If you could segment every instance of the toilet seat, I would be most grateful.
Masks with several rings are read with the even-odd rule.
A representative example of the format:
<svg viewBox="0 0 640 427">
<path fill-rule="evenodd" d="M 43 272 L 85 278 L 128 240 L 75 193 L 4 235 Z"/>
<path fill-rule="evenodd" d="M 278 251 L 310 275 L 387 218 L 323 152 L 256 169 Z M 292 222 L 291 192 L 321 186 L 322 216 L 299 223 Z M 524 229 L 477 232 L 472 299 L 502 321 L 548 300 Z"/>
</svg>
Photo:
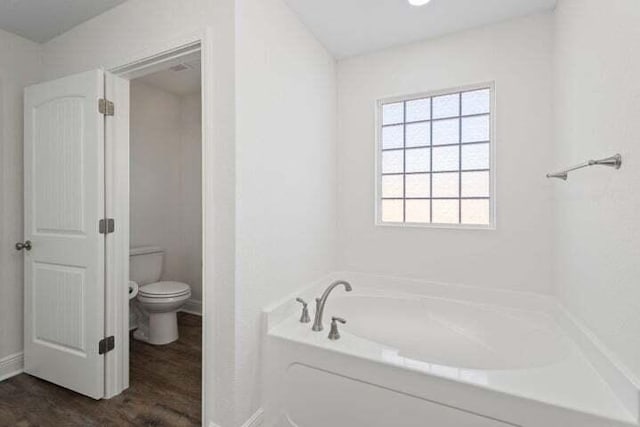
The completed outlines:
<svg viewBox="0 0 640 427">
<path fill-rule="evenodd" d="M 191 291 L 189 285 L 181 282 L 169 281 L 160 281 L 162 282 L 151 283 L 140 287 L 138 295 L 147 298 L 174 298 L 190 294 Z"/>
</svg>

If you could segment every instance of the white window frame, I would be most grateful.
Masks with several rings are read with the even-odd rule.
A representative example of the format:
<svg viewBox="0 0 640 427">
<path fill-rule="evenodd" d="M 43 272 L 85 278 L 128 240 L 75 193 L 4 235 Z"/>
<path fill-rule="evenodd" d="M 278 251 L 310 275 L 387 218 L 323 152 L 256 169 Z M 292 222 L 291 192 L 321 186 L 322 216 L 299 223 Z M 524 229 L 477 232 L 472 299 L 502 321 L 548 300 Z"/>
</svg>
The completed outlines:
<svg viewBox="0 0 640 427">
<path fill-rule="evenodd" d="M 481 83 L 454 87 L 445 89 L 405 95 L 381 98 L 376 101 L 375 110 L 375 137 L 376 141 L 375 160 L 375 225 L 381 227 L 424 228 L 465 230 L 496 230 L 496 148 L 497 144 L 496 121 L 497 112 L 496 105 L 496 90 L 494 81 Z M 399 102 L 403 102 L 464 92 L 469 92 L 488 88 L 490 92 L 490 130 L 489 151 L 490 155 L 489 164 L 489 224 L 452 224 L 430 223 L 398 222 L 382 222 L 382 118 L 383 105 Z"/>
</svg>

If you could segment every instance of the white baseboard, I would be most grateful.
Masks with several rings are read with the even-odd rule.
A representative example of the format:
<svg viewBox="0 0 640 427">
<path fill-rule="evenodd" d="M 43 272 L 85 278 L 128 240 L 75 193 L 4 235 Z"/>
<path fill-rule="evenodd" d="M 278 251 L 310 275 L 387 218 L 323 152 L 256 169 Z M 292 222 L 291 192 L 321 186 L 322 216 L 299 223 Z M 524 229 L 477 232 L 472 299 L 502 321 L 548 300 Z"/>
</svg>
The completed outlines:
<svg viewBox="0 0 640 427">
<path fill-rule="evenodd" d="M 0 381 L 4 380 L 19 374 L 23 372 L 23 353 L 19 352 L 0 359 Z"/>
<path fill-rule="evenodd" d="M 193 299 L 189 299 L 185 304 L 179 311 L 195 315 L 202 316 L 202 302 L 198 300 Z"/>
<path fill-rule="evenodd" d="M 264 412 L 262 408 L 260 408 L 244 423 L 243 423 L 241 427 L 257 427 L 262 425 L 263 421 Z"/>
</svg>

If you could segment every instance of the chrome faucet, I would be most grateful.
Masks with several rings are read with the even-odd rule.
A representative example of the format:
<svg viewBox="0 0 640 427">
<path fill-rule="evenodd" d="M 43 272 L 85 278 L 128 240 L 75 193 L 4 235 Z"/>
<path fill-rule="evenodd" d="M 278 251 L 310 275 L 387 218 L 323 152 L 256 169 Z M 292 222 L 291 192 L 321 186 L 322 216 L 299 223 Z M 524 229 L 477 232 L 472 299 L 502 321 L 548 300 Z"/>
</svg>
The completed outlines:
<svg viewBox="0 0 640 427">
<path fill-rule="evenodd" d="M 336 287 L 340 285 L 344 285 L 346 292 L 351 292 L 352 290 L 351 284 L 348 282 L 343 280 L 339 280 L 332 283 L 324 292 L 320 298 L 316 298 L 316 309 L 314 323 L 312 329 L 314 331 L 323 331 L 323 326 L 322 322 L 324 309 L 328 298 L 332 290 Z"/>
</svg>

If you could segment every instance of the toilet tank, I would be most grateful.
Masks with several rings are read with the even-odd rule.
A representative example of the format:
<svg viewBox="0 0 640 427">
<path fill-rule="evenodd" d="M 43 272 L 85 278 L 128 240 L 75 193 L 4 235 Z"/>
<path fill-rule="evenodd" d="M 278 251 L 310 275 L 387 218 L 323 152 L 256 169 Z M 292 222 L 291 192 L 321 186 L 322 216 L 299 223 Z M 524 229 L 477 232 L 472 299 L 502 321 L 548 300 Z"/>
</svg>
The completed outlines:
<svg viewBox="0 0 640 427">
<path fill-rule="evenodd" d="M 143 247 L 135 247 L 130 249 L 130 270 L 129 274 L 130 280 L 137 282 L 140 286 L 151 283 L 157 282 L 161 279 L 162 272 L 164 252 L 163 248 L 152 246 L 145 246 Z"/>
</svg>

